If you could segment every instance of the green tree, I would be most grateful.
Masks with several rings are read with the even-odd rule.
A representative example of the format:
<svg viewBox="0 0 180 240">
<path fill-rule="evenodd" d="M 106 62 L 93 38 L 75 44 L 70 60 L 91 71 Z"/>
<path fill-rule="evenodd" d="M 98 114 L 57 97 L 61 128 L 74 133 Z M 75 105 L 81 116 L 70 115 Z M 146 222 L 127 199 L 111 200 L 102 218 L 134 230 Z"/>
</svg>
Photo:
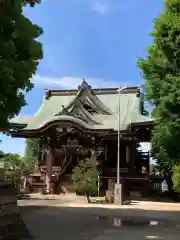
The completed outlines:
<svg viewBox="0 0 180 240">
<path fill-rule="evenodd" d="M 96 165 L 94 167 L 91 160 L 91 158 L 86 158 L 86 159 L 79 161 L 79 163 L 73 170 L 72 178 L 74 189 L 80 193 L 86 194 L 88 202 L 90 202 L 90 195 L 96 192 L 97 190 L 97 184 L 99 172 Z"/>
<path fill-rule="evenodd" d="M 173 190 L 174 188 L 175 192 L 180 193 L 180 165 L 177 165 L 173 167 L 173 174 L 172 178 L 173 184 Z"/>
<path fill-rule="evenodd" d="M 149 116 L 149 112 L 148 109 L 146 102 L 145 94 L 142 92 L 140 94 L 140 100 L 141 98 L 140 105 L 140 110 L 141 114 L 145 116 Z"/>
<path fill-rule="evenodd" d="M 0 1 L 0 70 L 0 125 L 1 129 L 8 127 L 8 120 L 18 114 L 22 107 L 26 105 L 25 93 L 30 91 L 33 87 L 33 83 L 31 81 L 32 76 L 36 73 L 36 71 L 39 61 L 43 56 L 41 43 L 36 39 L 42 34 L 43 30 L 38 26 L 34 24 L 27 18 L 23 14 L 23 8 L 28 2 L 32 7 L 36 1 L 34 0 L 25 1 L 23 0 L 8 0 L 6 1 Z"/>
<path fill-rule="evenodd" d="M 22 2 L 24 5 L 28 4 L 32 7 L 36 6 L 34 5 L 42 2 L 40 1 L 42 0 L 22 0 Z"/>
<path fill-rule="evenodd" d="M 155 169 L 155 165 L 154 164 L 150 164 L 150 173 L 151 175 L 155 175 L 156 170 Z"/>
<path fill-rule="evenodd" d="M 4 155 L 4 154 L 1 150 L 0 152 L 0 157 L 1 159 Z"/>
<path fill-rule="evenodd" d="M 38 139 L 27 139 L 26 144 L 25 152 L 25 156 L 23 157 L 17 154 L 7 153 L 0 151 L 0 163 L 3 163 L 5 170 L 5 177 L 15 183 L 16 183 L 20 180 L 22 176 L 26 177 L 34 168 L 34 167 L 37 163 L 38 159 L 38 152 L 39 150 Z"/>
<path fill-rule="evenodd" d="M 3 163 L 2 159 L 4 156 L 4 152 L 0 151 L 0 168 L 4 168 L 4 161 Z"/>
<path fill-rule="evenodd" d="M 152 132 L 152 156 L 157 160 L 157 164 L 166 177 L 170 192 L 172 189 L 172 169 L 174 165 L 179 163 L 180 157 L 180 146 L 179 142 L 180 136 L 180 62 L 180 0 L 165 0 L 164 11 L 154 22 L 154 30 L 151 34 L 154 40 L 152 45 L 148 49 L 148 55 L 145 59 L 141 58 L 138 59 L 138 65 L 142 71 L 145 82 L 146 97 L 151 103 L 154 109 L 152 114 L 156 119 L 156 123 Z"/>
<path fill-rule="evenodd" d="M 6 179 L 8 179 L 12 181 L 13 183 L 17 184 L 20 180 L 23 173 L 23 170 L 25 166 L 24 160 L 21 156 L 17 154 L 7 153 L 8 154 L 4 153 L 3 152 L 3 156 L 0 158 L 0 162 L 3 162 L 5 170 L 5 175 Z"/>
<path fill-rule="evenodd" d="M 29 174 L 33 169 L 36 164 L 38 164 L 39 145 L 39 139 L 33 139 L 35 138 L 31 139 L 30 138 L 26 139 L 26 144 L 25 151 L 24 160 L 26 167 L 26 169 L 27 173 L 25 175 Z"/>
</svg>

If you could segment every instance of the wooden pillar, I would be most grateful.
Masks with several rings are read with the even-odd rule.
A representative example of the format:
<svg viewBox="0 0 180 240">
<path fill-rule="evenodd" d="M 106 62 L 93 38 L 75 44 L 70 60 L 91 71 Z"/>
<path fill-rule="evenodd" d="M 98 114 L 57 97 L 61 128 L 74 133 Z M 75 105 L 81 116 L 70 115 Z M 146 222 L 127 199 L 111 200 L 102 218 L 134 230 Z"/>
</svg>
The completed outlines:
<svg viewBox="0 0 180 240">
<path fill-rule="evenodd" d="M 126 149 L 126 161 L 129 166 L 130 158 L 130 148 L 127 144 Z"/>
<path fill-rule="evenodd" d="M 104 148 L 104 160 L 107 161 L 108 159 L 107 160 L 108 157 L 107 152 L 108 150 L 107 141 L 105 141 Z"/>
<path fill-rule="evenodd" d="M 52 172 L 52 149 L 48 149 L 47 151 L 46 149 L 46 191 L 47 193 L 51 193 L 51 188 Z"/>
<path fill-rule="evenodd" d="M 44 164 L 44 161 L 46 157 L 46 149 L 40 141 L 39 144 L 39 152 L 38 161 L 39 165 Z"/>
<path fill-rule="evenodd" d="M 150 170 L 150 160 L 149 151 L 146 157 L 145 168 L 146 166 L 146 174 L 149 174 Z"/>
<path fill-rule="evenodd" d="M 147 162 L 147 172 L 149 175 L 150 171 L 150 155 L 148 151 L 148 155 L 147 159 L 148 157 Z"/>
<path fill-rule="evenodd" d="M 91 158 L 92 166 L 95 167 L 96 167 L 97 161 L 96 151 L 93 149 L 91 151 Z"/>
<path fill-rule="evenodd" d="M 52 166 L 55 165 L 55 151 L 53 147 L 52 152 Z"/>
</svg>

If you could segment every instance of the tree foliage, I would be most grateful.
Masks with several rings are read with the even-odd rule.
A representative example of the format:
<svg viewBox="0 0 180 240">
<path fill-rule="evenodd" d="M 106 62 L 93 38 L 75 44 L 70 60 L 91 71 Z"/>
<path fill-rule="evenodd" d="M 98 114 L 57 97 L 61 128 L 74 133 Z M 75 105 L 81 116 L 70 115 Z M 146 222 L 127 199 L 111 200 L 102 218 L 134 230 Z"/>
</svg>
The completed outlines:
<svg viewBox="0 0 180 240">
<path fill-rule="evenodd" d="M 166 0 L 165 3 L 164 12 L 154 22 L 154 30 L 151 34 L 154 40 L 152 45 L 148 49 L 148 56 L 144 59 L 139 57 L 138 63 L 145 81 L 146 97 L 152 104 L 154 108 L 153 115 L 156 119 L 156 124 L 152 133 L 152 153 L 158 164 L 165 174 L 169 176 L 172 174 L 172 168 L 180 159 L 180 146 L 179 142 L 180 136 L 180 0 Z"/>
<path fill-rule="evenodd" d="M 172 179 L 173 183 L 173 187 L 175 191 L 175 192 L 180 193 L 180 165 L 177 165 L 173 167 L 173 174 Z"/>
<path fill-rule="evenodd" d="M 23 157 L 17 154 L 9 153 L 2 153 L 4 152 L 0 151 L 0 163 L 3 163 L 5 170 L 5 177 L 15 183 L 19 182 L 22 176 L 27 176 L 33 170 L 35 165 L 37 164 L 38 156 L 38 139 L 27 139 L 26 143 L 25 156 L 23 156 Z"/>
<path fill-rule="evenodd" d="M 140 100 L 141 98 L 140 105 L 140 110 L 141 114 L 145 116 L 149 116 L 149 114 L 148 107 L 146 103 L 147 103 L 146 100 L 145 94 L 142 92 L 140 94 Z"/>
<path fill-rule="evenodd" d="M 26 1 L 22 0 L 9 0 L 5 1 L 0 1 L 0 70 L 0 123 L 2 129 L 8 126 L 8 120 L 18 114 L 21 108 L 26 105 L 26 102 L 24 94 L 29 91 L 33 88 L 33 84 L 31 81 L 32 76 L 36 73 L 36 71 L 39 61 L 43 57 L 41 43 L 36 39 L 41 35 L 43 31 L 40 27 L 34 24 L 27 18 L 23 14 L 23 9 L 24 5 L 28 3 L 32 6 L 37 1 L 33 0 Z"/>
<path fill-rule="evenodd" d="M 7 153 L 3 153 L 1 159 L 0 157 L 0 162 L 3 162 L 5 171 L 5 175 L 6 179 L 8 179 L 12 181 L 12 182 L 16 184 L 17 183 L 20 181 L 21 177 L 23 174 L 23 170 L 25 167 L 25 163 L 23 157 L 17 154 Z"/>
<path fill-rule="evenodd" d="M 33 139 L 35 138 L 31 139 L 30 138 L 26 139 L 26 145 L 25 150 L 24 161 L 26 165 L 26 168 L 27 174 L 32 171 L 35 165 L 38 164 L 39 145 L 39 139 Z"/>
<path fill-rule="evenodd" d="M 80 193 L 86 194 L 89 202 L 89 196 L 97 191 L 97 184 L 99 172 L 96 166 L 93 166 L 91 159 L 92 158 L 87 158 L 85 159 L 80 161 L 79 163 L 73 170 L 72 178 L 74 187 L 76 191 L 77 191 Z"/>
</svg>

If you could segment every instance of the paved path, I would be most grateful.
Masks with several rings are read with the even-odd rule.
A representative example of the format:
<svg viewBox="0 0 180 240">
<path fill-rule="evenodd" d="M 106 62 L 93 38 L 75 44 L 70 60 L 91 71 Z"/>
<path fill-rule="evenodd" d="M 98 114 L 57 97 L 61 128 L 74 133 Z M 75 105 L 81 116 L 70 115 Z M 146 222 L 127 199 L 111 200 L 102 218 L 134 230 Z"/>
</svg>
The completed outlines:
<svg viewBox="0 0 180 240">
<path fill-rule="evenodd" d="M 150 220 L 131 217 L 124 218 L 113 218 L 113 212 L 107 212 L 106 209 L 71 207 L 59 206 L 56 201 L 51 200 L 34 200 L 32 201 L 21 202 L 21 205 L 27 205 L 21 207 L 22 215 L 25 222 L 30 232 L 33 236 L 33 239 L 52 240 L 90 240 L 128 240 L 132 239 L 137 240 L 153 239 L 176 240 L 180 240 L 180 221 L 168 222 L 161 220 L 152 222 L 153 225 L 148 224 Z M 119 211 L 119 209 L 115 212 Z"/>
</svg>

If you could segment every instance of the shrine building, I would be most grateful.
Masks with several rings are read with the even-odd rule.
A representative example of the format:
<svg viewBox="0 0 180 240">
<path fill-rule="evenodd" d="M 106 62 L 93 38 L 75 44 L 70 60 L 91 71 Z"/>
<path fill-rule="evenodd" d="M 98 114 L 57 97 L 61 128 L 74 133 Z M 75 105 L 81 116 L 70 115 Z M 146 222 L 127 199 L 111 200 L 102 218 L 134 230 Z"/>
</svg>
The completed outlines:
<svg viewBox="0 0 180 240">
<path fill-rule="evenodd" d="M 101 168 L 102 191 L 113 190 L 117 177 L 117 154 L 119 121 L 120 123 L 120 180 L 123 185 L 123 191 L 128 191 L 133 195 L 135 192 L 142 196 L 148 195 L 149 181 L 149 162 L 150 160 L 148 152 L 142 152 L 139 148 L 140 142 L 149 142 L 153 123 L 153 119 L 147 116 L 143 115 L 143 103 L 139 87 L 128 87 L 122 90 L 119 95 L 118 88 L 92 88 L 84 79 L 77 89 L 65 90 L 46 90 L 42 104 L 34 116 L 10 119 L 11 126 L 10 133 L 12 137 L 31 138 L 36 138 L 39 142 L 39 150 L 38 165 L 36 171 L 32 174 L 33 180 L 32 181 L 33 191 L 41 191 L 45 190 L 50 193 L 57 193 L 59 185 L 62 179 L 71 175 L 73 167 L 77 164 L 78 160 L 82 160 L 87 157 L 91 157 L 93 152 L 96 160 Z M 118 122 L 118 115 L 120 118 Z"/>
</svg>

